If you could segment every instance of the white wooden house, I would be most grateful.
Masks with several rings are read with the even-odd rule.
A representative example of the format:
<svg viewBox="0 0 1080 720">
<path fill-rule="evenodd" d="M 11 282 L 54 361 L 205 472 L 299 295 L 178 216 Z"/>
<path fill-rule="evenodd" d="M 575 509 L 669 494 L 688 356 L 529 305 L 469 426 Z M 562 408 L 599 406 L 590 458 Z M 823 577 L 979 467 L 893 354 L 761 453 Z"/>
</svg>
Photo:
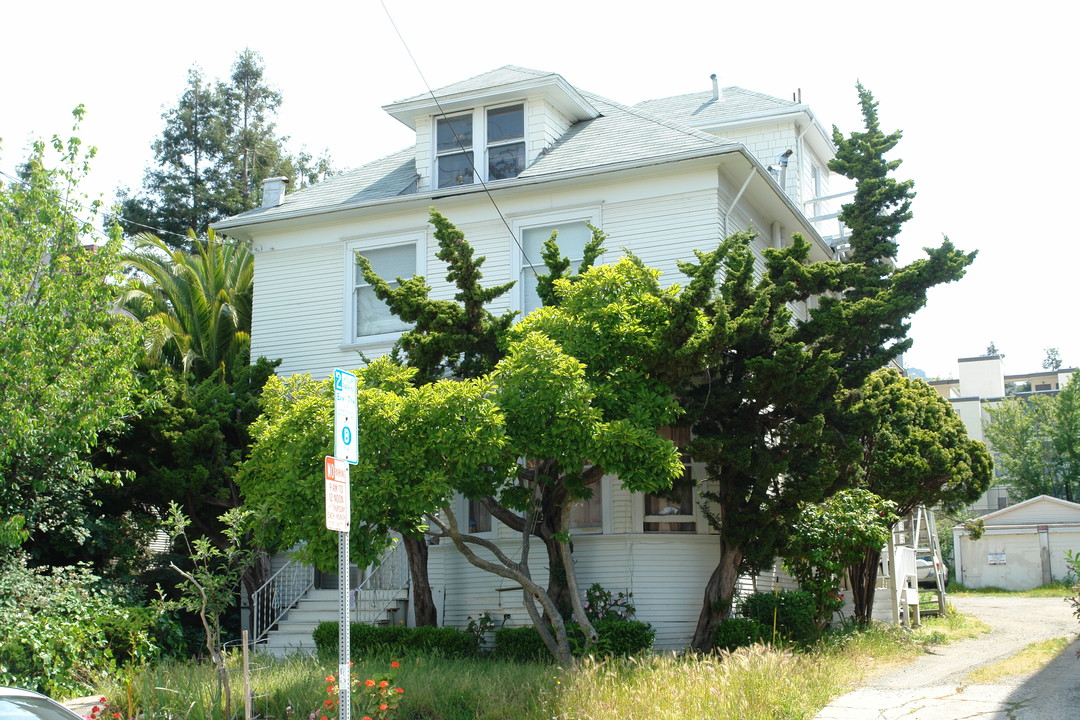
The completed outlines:
<svg viewBox="0 0 1080 720">
<path fill-rule="evenodd" d="M 716 84 L 702 92 L 626 106 L 579 89 L 556 73 L 506 66 L 434 91 L 385 105 L 385 110 L 417 133 L 415 145 L 290 195 L 280 180 L 267 181 L 263 207 L 216 224 L 218 231 L 251 241 L 256 253 L 252 340 L 253 355 L 281 359 L 280 373 L 325 376 L 334 368 L 359 365 L 358 351 L 370 358 L 387 352 L 404 328 L 373 295 L 355 270 L 354 253 L 361 250 L 383 277 L 424 275 L 440 299 L 453 296 L 426 220 L 433 205 L 465 232 L 478 254 L 486 255 L 485 282 L 519 282 L 492 310 L 497 313 L 508 307 L 526 312 L 538 305 L 532 273 L 541 243 L 557 228 L 563 253 L 574 259 L 586 238 L 586 221 L 604 229 L 610 237 L 602 262 L 614 260 L 625 247 L 662 272 L 665 283 L 681 281 L 675 262 L 693 259 L 692 250 L 713 248 L 721 236 L 752 227 L 759 233 L 755 248 L 778 247 L 798 231 L 812 243 L 812 260 L 834 259 L 838 241 L 818 233 L 830 212 L 828 161 L 834 151 L 829 136 L 806 105 Z M 717 544 L 690 493 L 679 504 L 623 491 L 617 477 L 605 477 L 594 499 L 575 510 L 575 554 L 581 585 L 599 582 L 612 591 L 632 591 L 638 618 L 654 624 L 659 647 L 685 647 L 700 610 L 704 585 L 717 560 Z M 464 626 L 467 616 L 487 611 L 500 623 L 527 624 L 519 593 L 495 576 L 479 572 L 445 543 L 431 547 L 430 572 L 442 623 Z M 462 500 L 459 515 L 513 551 L 515 535 Z"/>
</svg>

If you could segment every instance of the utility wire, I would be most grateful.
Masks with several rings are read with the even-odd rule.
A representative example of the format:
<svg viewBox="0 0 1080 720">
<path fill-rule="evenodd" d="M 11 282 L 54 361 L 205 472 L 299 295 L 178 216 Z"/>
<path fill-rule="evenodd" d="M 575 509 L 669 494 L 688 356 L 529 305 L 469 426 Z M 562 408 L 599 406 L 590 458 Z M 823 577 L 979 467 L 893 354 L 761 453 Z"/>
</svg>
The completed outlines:
<svg viewBox="0 0 1080 720">
<path fill-rule="evenodd" d="M 455 141 L 467 160 L 473 173 L 473 177 L 477 180 L 499 216 L 508 233 L 521 253 L 523 259 L 535 278 L 539 279 L 533 264 L 505 217 L 483 177 L 478 171 L 474 162 L 475 153 L 471 153 L 465 148 L 452 123 L 447 123 L 454 136 Z M 445 120 L 448 116 L 441 103 L 433 91 L 410 48 L 396 24 L 384 0 L 379 1 L 389 21 L 421 79 L 429 95 L 435 103 L 439 111 L 438 115 Z"/>
</svg>

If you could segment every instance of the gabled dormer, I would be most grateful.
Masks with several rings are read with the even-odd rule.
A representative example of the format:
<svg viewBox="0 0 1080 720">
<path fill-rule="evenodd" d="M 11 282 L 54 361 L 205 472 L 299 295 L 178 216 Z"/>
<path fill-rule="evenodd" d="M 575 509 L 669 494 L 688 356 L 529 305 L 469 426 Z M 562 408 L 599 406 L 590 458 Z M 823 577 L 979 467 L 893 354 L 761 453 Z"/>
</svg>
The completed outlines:
<svg viewBox="0 0 1080 720">
<path fill-rule="evenodd" d="M 422 192 L 514 179 L 566 132 L 574 123 L 599 117 L 600 113 L 585 97 L 559 75 L 513 66 L 504 67 L 427 93 L 386 105 L 383 109 L 416 132 L 416 153 L 417 191 Z"/>
</svg>

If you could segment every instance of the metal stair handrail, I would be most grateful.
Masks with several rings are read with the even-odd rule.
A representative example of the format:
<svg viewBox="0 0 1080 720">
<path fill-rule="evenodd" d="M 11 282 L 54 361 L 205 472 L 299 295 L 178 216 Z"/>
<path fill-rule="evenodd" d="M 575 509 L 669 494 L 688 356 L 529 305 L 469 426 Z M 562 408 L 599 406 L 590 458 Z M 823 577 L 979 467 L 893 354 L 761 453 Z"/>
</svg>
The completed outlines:
<svg viewBox="0 0 1080 720">
<path fill-rule="evenodd" d="M 381 601 L 381 608 L 379 605 L 378 594 L 373 593 L 370 608 L 377 611 L 377 615 L 383 615 L 391 605 L 395 603 L 401 591 L 409 585 L 410 579 L 403 542 L 398 541 L 374 564 L 374 568 L 353 592 L 354 622 L 366 590 L 394 590 L 391 599 Z"/>
<path fill-rule="evenodd" d="M 292 559 L 252 594 L 251 603 L 252 643 L 263 642 L 270 630 L 314 585 L 314 567 Z"/>
</svg>

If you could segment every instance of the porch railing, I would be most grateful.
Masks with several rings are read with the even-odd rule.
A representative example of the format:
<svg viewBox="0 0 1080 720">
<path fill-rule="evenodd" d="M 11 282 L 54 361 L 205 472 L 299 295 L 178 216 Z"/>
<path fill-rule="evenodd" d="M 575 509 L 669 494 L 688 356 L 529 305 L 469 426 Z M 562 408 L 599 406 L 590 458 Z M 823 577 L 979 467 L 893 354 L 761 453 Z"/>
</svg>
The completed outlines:
<svg viewBox="0 0 1080 720">
<path fill-rule="evenodd" d="M 265 583 L 252 594 L 251 602 L 252 642 L 257 643 L 263 641 L 270 630 L 296 603 L 314 584 L 314 567 L 291 560 L 282 567 Z"/>
</svg>

